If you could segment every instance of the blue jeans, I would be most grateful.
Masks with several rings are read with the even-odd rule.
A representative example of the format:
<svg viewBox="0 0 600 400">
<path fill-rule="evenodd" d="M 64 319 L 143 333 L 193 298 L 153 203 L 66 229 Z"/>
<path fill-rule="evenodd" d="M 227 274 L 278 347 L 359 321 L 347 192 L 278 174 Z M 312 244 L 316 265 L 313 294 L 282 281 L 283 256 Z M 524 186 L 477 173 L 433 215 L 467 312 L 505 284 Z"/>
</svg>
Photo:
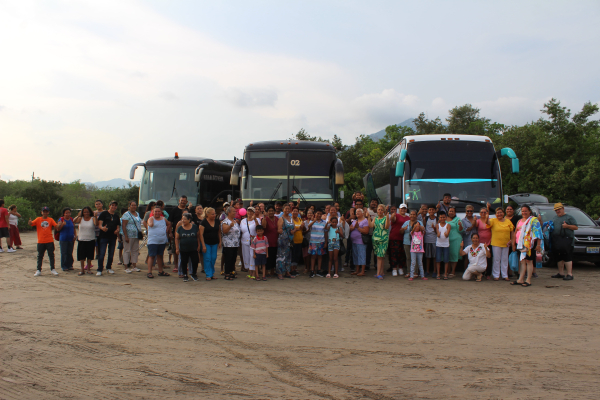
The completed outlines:
<svg viewBox="0 0 600 400">
<path fill-rule="evenodd" d="M 204 254 L 204 267 L 205 273 L 207 278 L 213 278 L 215 270 L 214 268 L 217 256 L 218 244 L 214 245 L 206 245 L 207 250 Z"/>
<path fill-rule="evenodd" d="M 97 271 L 102 272 L 104 268 L 104 260 L 108 246 L 108 254 L 106 266 L 106 270 L 111 269 L 112 264 L 116 245 L 116 236 L 114 239 L 102 238 L 100 239 L 99 252 L 98 263 L 98 267 Z"/>
<path fill-rule="evenodd" d="M 420 274 L 421 277 L 425 277 L 424 273 L 423 264 L 423 257 L 424 253 L 411 252 L 411 258 L 410 277 L 412 278 L 414 277 L 415 269 L 416 266 L 418 266 Z"/>
<path fill-rule="evenodd" d="M 61 268 L 64 271 L 68 270 L 73 268 L 74 259 L 73 257 L 74 241 L 60 241 Z"/>
</svg>

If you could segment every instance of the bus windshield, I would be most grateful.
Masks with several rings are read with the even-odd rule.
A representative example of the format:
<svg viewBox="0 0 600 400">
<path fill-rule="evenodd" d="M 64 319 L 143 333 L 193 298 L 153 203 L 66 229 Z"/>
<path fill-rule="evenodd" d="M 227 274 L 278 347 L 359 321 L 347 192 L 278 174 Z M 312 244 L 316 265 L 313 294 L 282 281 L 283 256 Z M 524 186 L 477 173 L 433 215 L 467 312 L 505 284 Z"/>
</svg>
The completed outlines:
<svg viewBox="0 0 600 400">
<path fill-rule="evenodd" d="M 410 209 L 419 207 L 421 203 L 435 204 L 442 199 L 445 193 L 450 193 L 452 198 L 452 205 L 456 206 L 457 210 L 464 210 L 468 204 L 473 205 L 491 203 L 501 203 L 502 199 L 498 161 L 492 144 L 488 142 L 464 141 L 423 141 L 408 144 L 406 170 L 404 188 L 404 199 Z"/>
<path fill-rule="evenodd" d="M 194 178 L 195 167 L 191 166 L 146 166 L 140 189 L 140 205 L 147 204 L 152 201 L 163 200 L 166 205 L 178 205 L 180 196 L 186 195 L 190 201 L 195 202 L 198 194 L 198 184 Z"/>
<path fill-rule="evenodd" d="M 285 201 L 296 200 L 302 196 L 308 201 L 333 201 L 333 190 L 330 186 L 331 181 L 330 172 L 334 155 L 322 152 L 298 151 L 268 151 L 262 152 L 247 152 L 245 160 L 248 166 L 247 182 L 243 173 L 242 188 L 244 200 L 265 201 L 271 199 L 275 201 Z"/>
</svg>

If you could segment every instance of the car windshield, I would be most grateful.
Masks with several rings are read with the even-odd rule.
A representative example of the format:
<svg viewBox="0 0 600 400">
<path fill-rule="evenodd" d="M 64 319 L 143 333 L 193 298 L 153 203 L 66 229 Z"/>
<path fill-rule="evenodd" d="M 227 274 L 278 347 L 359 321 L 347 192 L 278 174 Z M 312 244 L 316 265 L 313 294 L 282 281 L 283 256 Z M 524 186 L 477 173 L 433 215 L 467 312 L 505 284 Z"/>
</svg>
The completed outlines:
<svg viewBox="0 0 600 400">
<path fill-rule="evenodd" d="M 566 214 L 570 215 L 575 218 L 576 222 L 579 227 L 588 226 L 596 226 L 593 220 L 580 210 L 576 208 L 566 207 L 565 210 Z M 553 219 L 556 215 L 555 211 L 551 208 L 546 208 L 538 207 L 541 215 L 542 223 Z"/>
</svg>

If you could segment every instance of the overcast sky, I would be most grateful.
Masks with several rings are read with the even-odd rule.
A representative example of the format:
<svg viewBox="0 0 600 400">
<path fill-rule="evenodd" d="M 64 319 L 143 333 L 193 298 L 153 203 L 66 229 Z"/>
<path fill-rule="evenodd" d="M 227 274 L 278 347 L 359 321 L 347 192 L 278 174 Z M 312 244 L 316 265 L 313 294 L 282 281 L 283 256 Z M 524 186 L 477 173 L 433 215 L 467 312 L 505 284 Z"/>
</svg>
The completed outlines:
<svg viewBox="0 0 600 400">
<path fill-rule="evenodd" d="M 311 134 L 330 137 L 336 134 L 349 144 L 360 134 L 369 134 L 425 112 L 431 117 L 446 118 L 448 109 L 468 102 L 480 108 L 484 116 L 505 124 L 522 124 L 539 118 L 543 103 L 553 96 L 575 111 L 587 101 L 600 101 L 600 28 L 600 2 L 596 1 L 322 1 L 48 1 L 0 1 L 0 134 L 3 142 L 0 169 L 1 179 L 30 179 L 32 172 L 43 179 L 96 181 L 127 177 L 131 164 L 174 154 L 229 159 L 242 156 L 244 146 L 252 141 L 288 138 L 302 127 Z"/>
</svg>

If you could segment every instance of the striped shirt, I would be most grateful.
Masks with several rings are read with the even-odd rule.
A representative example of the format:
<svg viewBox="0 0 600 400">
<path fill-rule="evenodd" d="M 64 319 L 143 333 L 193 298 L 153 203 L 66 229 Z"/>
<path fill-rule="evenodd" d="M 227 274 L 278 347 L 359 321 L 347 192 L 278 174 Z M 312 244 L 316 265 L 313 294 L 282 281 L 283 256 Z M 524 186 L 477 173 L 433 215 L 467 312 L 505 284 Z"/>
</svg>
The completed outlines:
<svg viewBox="0 0 600 400">
<path fill-rule="evenodd" d="M 314 243 L 316 244 L 325 242 L 325 238 L 324 229 L 326 225 L 326 221 L 317 221 L 312 225 L 311 230 L 310 243 Z"/>
<path fill-rule="evenodd" d="M 252 249 L 254 249 L 254 253 L 257 254 L 266 254 L 269 244 L 268 240 L 266 236 L 260 237 L 256 236 L 253 240 L 251 246 Z"/>
</svg>

